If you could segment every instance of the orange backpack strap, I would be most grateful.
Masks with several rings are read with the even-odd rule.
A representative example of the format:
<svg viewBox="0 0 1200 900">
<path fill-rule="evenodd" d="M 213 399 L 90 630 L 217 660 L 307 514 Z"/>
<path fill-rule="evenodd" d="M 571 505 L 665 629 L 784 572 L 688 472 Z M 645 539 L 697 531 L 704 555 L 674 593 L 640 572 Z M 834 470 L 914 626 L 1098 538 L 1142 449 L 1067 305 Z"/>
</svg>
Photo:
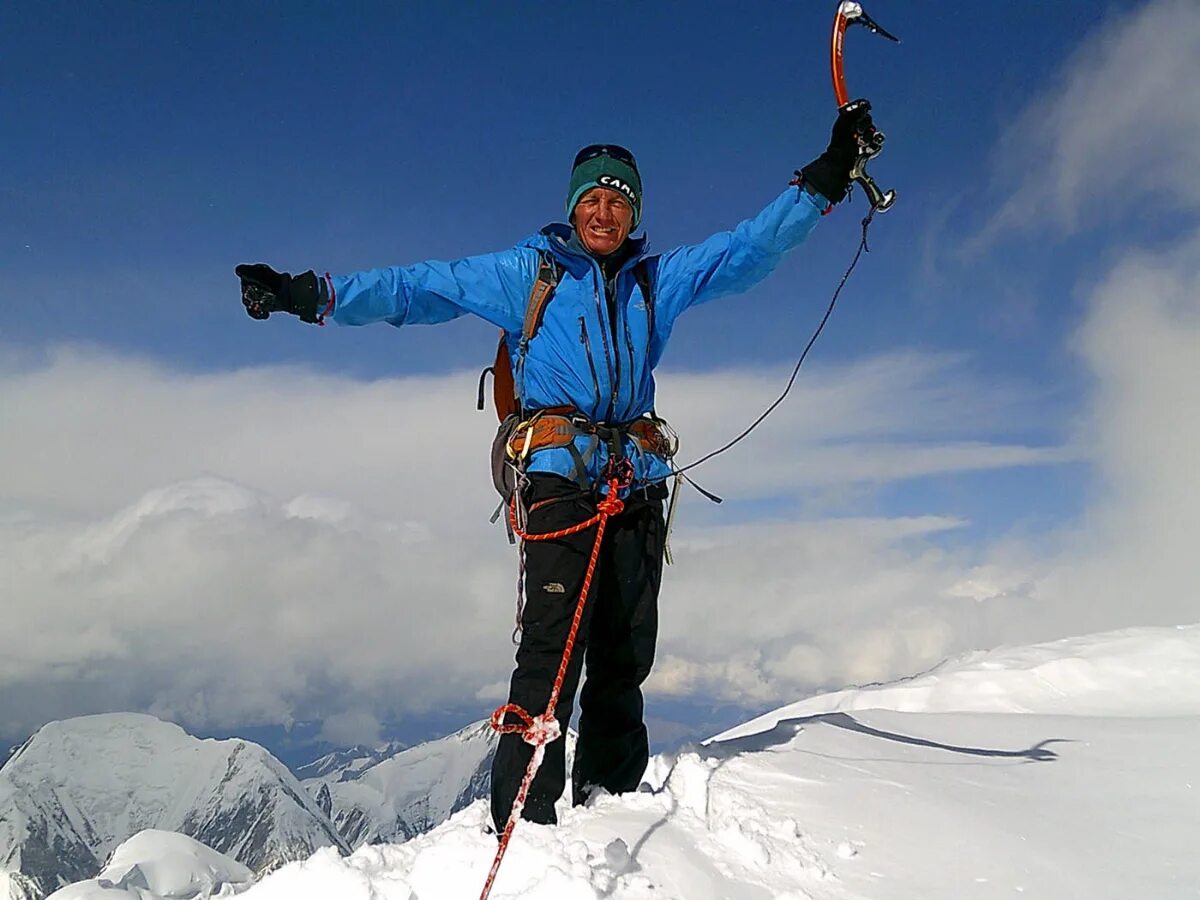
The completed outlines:
<svg viewBox="0 0 1200 900">
<path fill-rule="evenodd" d="M 553 295 L 561 276 L 561 267 L 548 251 L 539 250 L 539 268 L 526 307 L 521 336 L 517 351 L 518 367 L 522 367 L 529 343 L 535 335 L 543 319 L 546 305 Z M 520 412 L 520 398 L 515 374 L 512 369 L 505 332 L 501 330 L 495 363 L 484 370 L 480 377 L 477 407 L 481 411 L 484 407 L 483 383 L 487 373 L 491 370 L 493 377 L 493 398 L 498 418 L 501 422 L 510 415 Z"/>
<path fill-rule="evenodd" d="M 495 361 L 490 368 L 493 375 L 493 399 L 498 419 L 503 422 L 508 416 L 519 413 L 519 403 L 507 347 L 506 333 L 502 329 L 500 333 Z M 478 408 L 483 409 L 482 382 Z"/>
<path fill-rule="evenodd" d="M 521 343 L 518 349 L 518 356 L 523 358 L 525 350 L 541 325 L 546 304 L 552 297 L 561 275 L 560 267 L 548 251 L 539 251 L 539 269 L 526 308 L 523 325 Z"/>
</svg>

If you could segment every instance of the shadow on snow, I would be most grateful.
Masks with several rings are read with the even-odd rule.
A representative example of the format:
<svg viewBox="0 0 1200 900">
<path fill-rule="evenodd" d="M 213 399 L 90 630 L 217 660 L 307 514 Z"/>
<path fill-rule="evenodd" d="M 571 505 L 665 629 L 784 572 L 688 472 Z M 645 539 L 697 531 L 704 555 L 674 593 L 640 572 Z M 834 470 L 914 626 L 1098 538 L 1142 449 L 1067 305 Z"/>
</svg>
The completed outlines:
<svg viewBox="0 0 1200 900">
<path fill-rule="evenodd" d="M 1025 762 L 1050 762 L 1058 759 L 1058 753 L 1047 746 L 1056 743 L 1069 743 L 1069 739 L 1047 739 L 1025 749 L 1005 749 L 962 746 L 884 730 L 864 724 L 847 713 L 835 712 L 780 720 L 770 731 L 703 746 L 700 751 L 706 757 L 724 762 L 731 758 L 742 754 L 768 751 L 790 741 L 807 726 L 825 725 L 896 743 L 931 748 L 968 756 L 1019 760 Z"/>
</svg>

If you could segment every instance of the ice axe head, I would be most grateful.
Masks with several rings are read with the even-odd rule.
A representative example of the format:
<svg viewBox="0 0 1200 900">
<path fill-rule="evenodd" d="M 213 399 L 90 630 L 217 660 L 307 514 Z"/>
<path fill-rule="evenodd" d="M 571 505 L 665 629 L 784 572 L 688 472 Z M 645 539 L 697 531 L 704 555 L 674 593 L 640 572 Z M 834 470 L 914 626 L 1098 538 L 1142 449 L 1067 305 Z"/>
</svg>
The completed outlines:
<svg viewBox="0 0 1200 900">
<path fill-rule="evenodd" d="M 844 107 L 849 100 L 849 95 L 846 88 L 843 67 L 843 42 L 846 29 L 853 24 L 861 25 L 871 31 L 899 44 L 900 39 L 888 32 L 876 23 L 864 10 L 861 4 L 852 0 L 844 0 L 839 5 L 835 19 L 832 44 L 832 71 L 835 94 L 839 108 Z"/>
</svg>

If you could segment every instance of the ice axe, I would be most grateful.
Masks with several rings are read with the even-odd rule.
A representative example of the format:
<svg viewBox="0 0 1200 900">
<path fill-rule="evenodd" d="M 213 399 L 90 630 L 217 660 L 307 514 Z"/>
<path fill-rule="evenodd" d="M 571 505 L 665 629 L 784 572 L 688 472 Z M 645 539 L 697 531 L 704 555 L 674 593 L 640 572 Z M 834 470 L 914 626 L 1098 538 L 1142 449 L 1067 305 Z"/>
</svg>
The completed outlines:
<svg viewBox="0 0 1200 900">
<path fill-rule="evenodd" d="M 834 91 L 839 110 L 848 106 L 850 102 L 845 82 L 843 59 L 843 43 L 846 30 L 852 24 L 864 25 L 868 30 L 897 43 L 899 39 L 882 28 L 867 15 L 860 3 L 848 0 L 839 3 L 833 27 L 831 51 L 831 65 Z M 861 185 L 871 205 L 873 211 L 884 212 L 891 208 L 897 198 L 895 190 L 882 191 L 866 170 L 867 163 L 882 151 L 885 136 L 883 132 L 875 130 L 868 135 L 858 135 L 859 155 L 850 173 L 851 180 Z"/>
</svg>

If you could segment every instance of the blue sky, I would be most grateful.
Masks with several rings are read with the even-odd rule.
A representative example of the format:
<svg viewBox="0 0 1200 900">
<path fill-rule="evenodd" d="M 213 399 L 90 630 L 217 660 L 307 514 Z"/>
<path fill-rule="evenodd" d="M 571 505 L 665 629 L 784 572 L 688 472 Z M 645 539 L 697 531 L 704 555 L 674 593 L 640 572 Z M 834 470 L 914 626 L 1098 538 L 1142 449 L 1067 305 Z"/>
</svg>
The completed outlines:
<svg viewBox="0 0 1200 900">
<path fill-rule="evenodd" d="M 200 370 L 275 360 L 310 361 L 370 376 L 474 364 L 480 353 L 471 323 L 399 337 L 385 328 L 335 337 L 302 329 L 250 327 L 231 295 L 229 268 L 238 261 L 264 259 L 283 267 L 342 271 L 503 248 L 561 214 L 569 161 L 576 147 L 593 140 L 620 140 L 636 150 L 647 184 L 646 230 L 659 249 L 698 239 L 753 212 L 824 146 L 834 111 L 826 60 L 830 4 L 501 4 L 449 7 L 426 4 L 98 4 L 9 4 L 4 11 L 6 89 L 0 111 L 11 127 L 2 149 L 6 207 L 1 235 L 11 299 L 48 280 L 52 290 L 6 310 L 5 332 L 22 344 L 77 338 L 148 353 Z M 871 97 L 891 139 L 875 170 L 904 200 L 874 231 L 873 249 L 821 350 L 827 360 L 903 344 L 972 350 L 981 365 L 1064 374 L 1051 352 L 1078 311 L 1064 308 L 1010 309 L 1020 301 L 987 284 L 988 259 L 924 271 L 929 246 L 977 223 L 990 187 L 983 169 L 1002 127 L 1106 8 L 1088 1 L 1047 5 L 973 4 L 954 17 L 935 7 L 877 0 L 871 12 L 905 39 L 899 47 L 854 30 L 846 47 L 850 89 Z M 781 274 L 750 295 L 755 313 L 773 327 L 746 325 L 746 304 L 726 303 L 705 311 L 669 359 L 676 366 L 790 357 L 852 250 L 858 208 L 840 210 Z M 1019 247 L 1029 285 L 1065 275 L 1060 258 Z"/>
<path fill-rule="evenodd" d="M 239 261 L 268 261 L 280 268 L 342 271 L 500 249 L 560 216 L 569 159 L 583 142 L 615 139 L 635 149 L 647 184 L 646 229 L 659 250 L 703 237 L 752 213 L 823 147 L 834 114 L 827 62 L 828 4 L 567 5 L 551 3 L 447 7 L 424 4 L 363 4 L 349 10 L 316 4 L 96 4 L 12 5 L 2 13 L 9 42 L 3 63 L 17 89 L 0 98 L 3 120 L 18 124 L 1 150 L 7 215 L 0 224 L 10 300 L 3 327 L 10 342 L 32 349 L 63 341 L 90 341 L 198 370 L 294 361 L 370 378 L 475 365 L 486 359 L 490 329 L 476 321 L 398 335 L 386 326 L 343 334 L 277 325 L 258 327 L 243 318 L 229 270 Z M 892 137 L 874 171 L 901 191 L 902 204 L 874 229 L 872 246 L 819 349 L 818 360 L 847 359 L 900 346 L 971 353 L 970 366 L 987 376 L 1014 373 L 1052 385 L 1029 427 L 1033 439 L 1055 440 L 1059 419 L 1080 394 L 1076 366 L 1056 351 L 1081 312 L 1071 303 L 1038 303 L 1032 295 L 1072 283 L 1092 252 L 1088 246 L 1045 248 L 1027 241 L 982 258 L 957 256 L 957 236 L 978 227 L 991 186 L 984 169 L 1000 130 L 1104 8 L 1085 2 L 1053 4 L 1033 15 L 1019 4 L 974 4 L 965 16 L 880 0 L 869 11 L 905 39 L 898 47 L 855 29 L 846 46 L 850 90 L 873 98 L 879 123 Z M 719 303 L 690 316 L 666 361 L 672 368 L 774 362 L 781 367 L 798 352 L 852 251 L 862 200 L 829 219 L 782 271 L 740 302 Z M 1068 513 L 1078 498 L 1062 488 L 1055 501 Z"/>
<path fill-rule="evenodd" d="M 243 314 L 232 269 L 240 261 L 337 272 L 502 249 L 561 216 L 570 159 L 579 145 L 604 139 L 633 148 L 645 179 L 645 227 L 657 250 L 700 239 L 755 212 L 824 146 L 835 113 L 827 66 L 832 4 L 371 4 L 8 3 L 0 11 L 0 305 L 0 366 L 14 419 L 6 449 L 20 470 L 0 490 L 10 541 L 118 541 L 92 562 L 115 567 L 133 527 L 185 508 L 208 520 L 257 509 L 267 546 L 286 562 L 301 552 L 279 536 L 298 518 L 342 531 L 303 536 L 342 563 L 364 549 L 344 533 L 347 521 L 479 542 L 479 564 L 450 560 L 465 596 L 499 582 L 507 605 L 509 559 L 484 527 L 486 418 L 474 411 L 472 377 L 495 346 L 491 327 L 465 319 L 435 328 L 307 328 L 292 320 L 255 323 Z M 869 97 L 889 143 L 872 171 L 901 198 L 883 218 L 788 406 L 731 456 L 700 472 L 701 483 L 730 498 L 721 510 L 693 503 L 680 542 L 749 539 L 769 520 L 820 538 L 857 521 L 858 569 L 940 572 L 934 594 L 985 581 L 1006 596 L 1057 565 L 1030 548 L 1072 548 L 1120 490 L 1126 455 L 1099 453 L 1111 403 L 1131 402 L 1089 340 L 1103 332 L 1103 301 L 1125 252 L 1171 253 L 1196 218 L 1192 193 L 1158 182 L 1138 158 L 1160 162 L 1170 127 L 1147 117 L 1141 95 L 1107 109 L 1087 85 L 1140 83 L 1119 54 L 1154 24 L 1182 22 L 1144 74 L 1187 54 L 1194 12 L 1186 3 L 917 4 L 872 0 L 867 11 L 904 40 L 899 47 L 856 29 L 846 41 L 850 93 Z M 855 248 L 863 199 L 837 209 L 772 277 L 748 293 L 692 312 L 681 322 L 660 374 L 660 411 L 687 424 L 685 459 L 735 433 L 778 393 Z M 355 706 L 342 736 L 372 737 L 372 724 L 421 713 L 382 698 L 399 688 L 383 662 L 368 675 L 305 670 L 263 702 L 220 713 L 222 688 L 204 678 L 163 694 L 137 678 L 112 701 L 76 689 L 149 635 L 127 597 L 201 596 L 204 581 L 177 574 L 160 584 L 143 573 L 107 593 L 115 623 L 62 669 L 34 651 L 11 684 L 38 687 L 24 707 L 0 710 L 0 735 L 118 701 L 213 729 L 315 719 Z M 713 652 L 665 634 L 661 702 L 763 705 L 821 685 L 901 674 L 947 653 L 1012 637 L 1011 615 L 958 611 L 887 653 L 813 637 L 822 665 L 791 662 L 777 684 L 754 634 L 742 635 L 754 676 L 716 672 Z M 440 473 L 443 448 L 410 429 L 414 408 L 476 451 L 480 487 Z M 27 589 L 67 630 L 91 595 L 34 579 Z M 440 704 L 489 703 L 498 674 L 466 673 Z M 356 595 L 378 605 L 408 569 L 365 576 Z M 229 555 L 216 555 L 222 585 L 247 583 Z M 1189 134 L 1195 102 L 1183 96 L 1174 129 Z M 820 580 L 778 572 L 783 595 Z M 861 634 L 863 618 L 824 624 L 828 633 Z M 1106 171 L 1128 195 L 1100 205 Z M 245 521 L 204 532 L 218 544 Z M 797 641 L 822 631 L 816 620 L 794 631 Z M 279 603 L 279 582 L 253 588 Z M 1086 623 L 1063 613 L 1060 631 Z"/>
</svg>

